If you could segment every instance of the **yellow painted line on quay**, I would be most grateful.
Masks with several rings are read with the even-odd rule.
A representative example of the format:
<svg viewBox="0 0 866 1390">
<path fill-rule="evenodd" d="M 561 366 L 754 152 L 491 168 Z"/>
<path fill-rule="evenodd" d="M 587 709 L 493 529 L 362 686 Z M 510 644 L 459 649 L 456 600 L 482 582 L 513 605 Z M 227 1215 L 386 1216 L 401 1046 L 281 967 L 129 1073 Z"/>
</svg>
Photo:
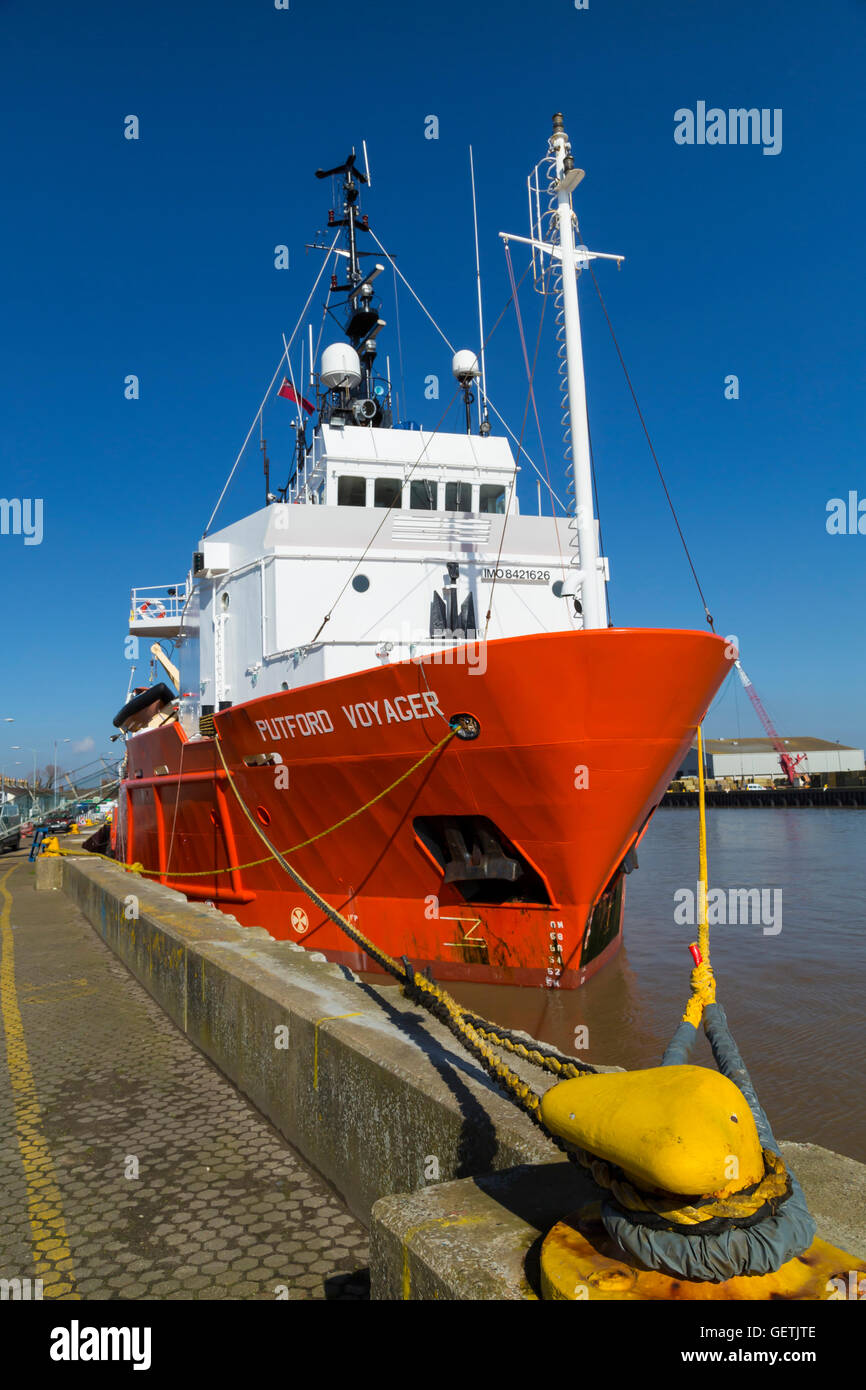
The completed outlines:
<svg viewBox="0 0 866 1390">
<path fill-rule="evenodd" d="M 363 1010 L 354 1012 L 331 1016 L 326 1016 L 317 1020 L 314 1027 L 314 1053 L 313 1082 L 314 1090 L 318 1090 L 318 1063 L 319 1041 L 319 1029 L 321 1025 L 329 1021 L 354 1017 L 363 1016 Z"/>
<path fill-rule="evenodd" d="M 408 1228 L 401 1237 L 402 1249 L 402 1297 L 405 1302 L 412 1298 L 411 1273 L 409 1260 L 411 1243 L 417 1234 L 439 1228 L 458 1227 L 462 1228 L 483 1224 L 485 1217 L 478 1215 L 464 1215 L 455 1214 L 431 1218 Z M 434 1297 L 438 1298 L 438 1293 L 434 1293 Z"/>
<path fill-rule="evenodd" d="M 12 1088 L 17 1136 L 26 1183 L 28 1211 L 32 1235 L 33 1260 L 36 1277 L 43 1280 L 43 1295 L 50 1298 L 78 1299 L 62 1206 L 62 1198 L 49 1146 L 44 1132 L 36 1085 L 30 1065 L 16 988 L 13 931 L 11 917 L 13 898 L 7 884 L 15 868 L 0 876 L 0 1011 L 2 1015 L 8 1071 Z"/>
</svg>

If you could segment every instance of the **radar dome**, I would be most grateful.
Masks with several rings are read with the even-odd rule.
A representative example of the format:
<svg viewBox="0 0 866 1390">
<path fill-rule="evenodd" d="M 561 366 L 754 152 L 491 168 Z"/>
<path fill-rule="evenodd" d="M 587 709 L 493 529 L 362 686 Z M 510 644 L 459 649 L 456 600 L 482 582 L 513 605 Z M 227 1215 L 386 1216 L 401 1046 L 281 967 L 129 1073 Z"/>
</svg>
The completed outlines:
<svg viewBox="0 0 866 1390">
<path fill-rule="evenodd" d="M 470 350 L 464 349 L 455 353 L 452 362 L 452 371 L 455 378 L 459 381 L 466 381 L 479 377 L 479 368 L 477 356 Z"/>
<path fill-rule="evenodd" d="M 320 376 L 323 385 L 327 390 L 344 389 L 352 389 L 358 386 L 362 379 L 362 375 L 359 357 L 355 350 L 347 343 L 334 343 L 325 348 L 322 354 Z"/>
</svg>

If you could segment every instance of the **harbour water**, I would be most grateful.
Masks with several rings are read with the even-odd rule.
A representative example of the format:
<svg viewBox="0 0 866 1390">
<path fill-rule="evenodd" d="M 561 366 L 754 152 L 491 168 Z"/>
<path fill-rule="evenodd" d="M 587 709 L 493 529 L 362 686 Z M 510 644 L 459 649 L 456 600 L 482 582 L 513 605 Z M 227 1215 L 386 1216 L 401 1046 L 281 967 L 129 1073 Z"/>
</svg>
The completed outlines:
<svg viewBox="0 0 866 1390">
<path fill-rule="evenodd" d="M 866 1160 L 866 1123 L 863 1104 L 863 989 L 866 972 L 866 815 L 857 809 L 751 810 L 726 809 L 708 813 L 709 888 L 772 890 L 763 896 L 768 922 L 727 922 L 711 928 L 711 948 L 719 998 L 778 1138 L 813 1142 L 862 1161 Z M 694 927 L 674 921 L 678 890 L 696 890 L 698 829 L 696 810 L 660 810 L 640 847 L 640 869 L 629 878 L 624 946 L 615 960 L 579 991 L 557 992 L 466 985 L 453 987 L 453 994 L 475 1010 L 512 1028 L 521 1028 L 571 1054 L 581 1026 L 588 1031 L 584 1059 L 632 1068 L 656 1065 L 688 998 L 691 958 L 686 947 L 697 936 Z M 710 1050 L 701 1035 L 692 1061 L 712 1065 Z M 776 922 L 769 921 L 774 905 L 780 909 Z"/>
</svg>

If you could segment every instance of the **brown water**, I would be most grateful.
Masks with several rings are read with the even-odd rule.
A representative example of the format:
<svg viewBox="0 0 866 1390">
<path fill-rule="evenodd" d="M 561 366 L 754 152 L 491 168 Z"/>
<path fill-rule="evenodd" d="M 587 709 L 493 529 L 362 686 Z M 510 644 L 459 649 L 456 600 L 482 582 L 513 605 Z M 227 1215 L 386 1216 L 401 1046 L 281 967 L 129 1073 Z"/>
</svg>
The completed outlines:
<svg viewBox="0 0 866 1390">
<path fill-rule="evenodd" d="M 777 1138 L 814 1142 L 866 1162 L 866 1125 L 863 1102 L 863 1006 L 866 964 L 866 812 L 855 809 L 721 809 L 707 812 L 710 887 L 781 889 L 781 932 L 766 935 L 761 922 L 711 927 L 711 947 L 719 999 Z M 688 998 L 691 961 L 687 948 L 697 930 L 674 922 L 674 891 L 697 885 L 697 810 L 659 810 L 641 845 L 639 870 L 628 879 L 624 945 L 617 958 L 579 990 L 562 992 L 468 985 L 450 987 L 457 998 L 477 1012 L 573 1053 L 576 1027 L 588 1028 L 588 1047 L 578 1054 L 585 1060 L 633 1068 L 657 1065 Z M 701 1035 L 691 1060 L 712 1066 L 711 1052 Z"/>
</svg>

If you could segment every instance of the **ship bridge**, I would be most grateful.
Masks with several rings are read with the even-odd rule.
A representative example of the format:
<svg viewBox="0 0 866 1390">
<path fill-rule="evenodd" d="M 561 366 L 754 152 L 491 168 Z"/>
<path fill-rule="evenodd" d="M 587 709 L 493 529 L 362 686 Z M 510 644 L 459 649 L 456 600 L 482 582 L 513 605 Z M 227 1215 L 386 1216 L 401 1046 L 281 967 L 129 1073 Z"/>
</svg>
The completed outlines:
<svg viewBox="0 0 866 1390">
<path fill-rule="evenodd" d="M 516 468 L 508 442 L 501 438 L 406 429 L 382 430 L 349 425 L 324 424 L 316 431 L 306 485 L 306 498 L 332 506 L 396 510 L 412 513 L 439 513 L 481 517 L 505 514 L 509 488 L 514 484 Z M 516 492 L 509 507 L 512 517 L 518 513 Z M 292 501 L 305 499 L 302 484 Z M 430 532 L 429 518 L 415 518 Z M 411 518 L 407 518 L 405 529 L 411 529 Z"/>
<path fill-rule="evenodd" d="M 261 696 L 432 653 L 483 666 L 483 640 L 574 629 L 583 625 L 569 580 L 576 557 L 566 517 L 518 515 L 515 496 L 510 497 L 517 469 L 508 442 L 498 437 L 322 424 L 316 432 L 305 477 L 294 500 L 274 503 L 204 538 L 196 551 L 176 635 L 182 690 L 181 719 L 192 733 L 200 716 Z M 147 611 L 135 617 L 136 628 L 146 620 Z"/>
</svg>

